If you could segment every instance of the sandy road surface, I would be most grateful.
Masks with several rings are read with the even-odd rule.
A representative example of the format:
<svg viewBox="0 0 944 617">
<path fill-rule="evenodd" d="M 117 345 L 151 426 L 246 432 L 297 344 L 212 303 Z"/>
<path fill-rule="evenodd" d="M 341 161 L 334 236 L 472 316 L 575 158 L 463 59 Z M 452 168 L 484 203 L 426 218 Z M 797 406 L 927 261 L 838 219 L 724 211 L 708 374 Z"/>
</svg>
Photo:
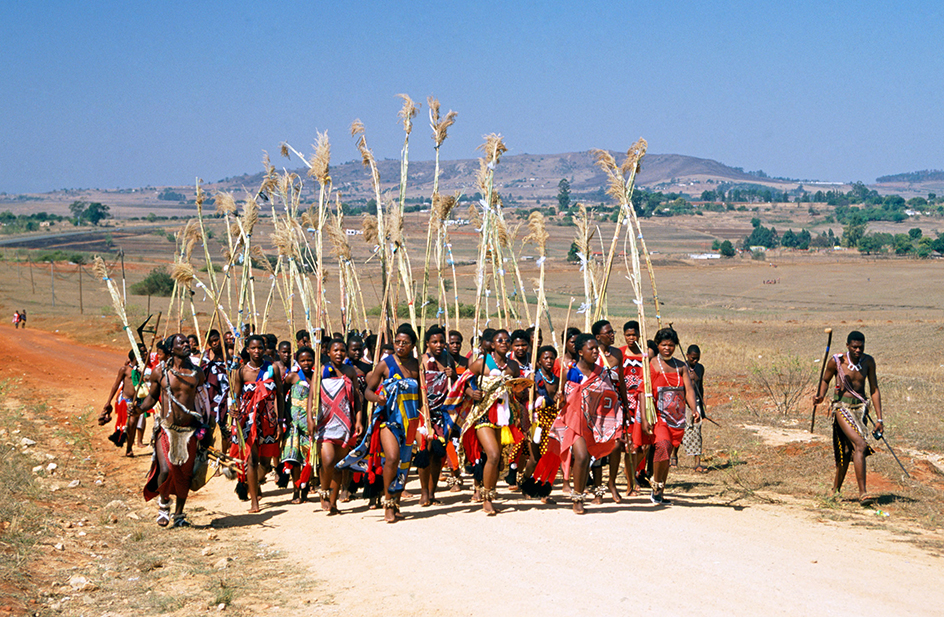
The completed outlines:
<svg viewBox="0 0 944 617">
<path fill-rule="evenodd" d="M 292 563 L 311 572 L 312 586 L 297 592 L 311 599 L 311 614 L 482 614 L 611 615 L 654 610 L 701 615 L 820 614 L 940 615 L 944 600 L 944 562 L 888 533 L 846 523 L 824 523 L 803 509 L 787 506 L 730 507 L 709 494 L 678 496 L 671 506 L 655 509 L 643 497 L 618 505 L 590 506 L 587 516 L 577 517 L 561 506 L 542 507 L 531 501 L 506 500 L 503 514 L 490 520 L 466 503 L 469 493 L 445 494 L 443 506 L 424 510 L 409 501 L 404 509 L 407 519 L 395 525 L 384 525 L 379 512 L 365 510 L 363 500 L 345 505 L 345 514 L 329 518 L 309 504 L 292 506 L 289 491 L 270 492 L 263 497 L 263 512 L 248 516 L 247 504 L 237 501 L 230 482 L 217 478 L 190 499 L 189 508 L 203 507 L 212 514 L 199 517 L 217 527 L 254 526 L 258 539 L 283 551 Z M 99 407 L 122 356 L 111 350 L 78 346 L 50 333 L 0 326 L 0 378 L 19 378 L 36 387 L 50 378 L 70 389 L 63 397 L 63 412 L 74 415 L 90 404 Z M 120 461 L 117 449 L 106 450 L 117 465 L 146 468 L 146 458 Z"/>
</svg>

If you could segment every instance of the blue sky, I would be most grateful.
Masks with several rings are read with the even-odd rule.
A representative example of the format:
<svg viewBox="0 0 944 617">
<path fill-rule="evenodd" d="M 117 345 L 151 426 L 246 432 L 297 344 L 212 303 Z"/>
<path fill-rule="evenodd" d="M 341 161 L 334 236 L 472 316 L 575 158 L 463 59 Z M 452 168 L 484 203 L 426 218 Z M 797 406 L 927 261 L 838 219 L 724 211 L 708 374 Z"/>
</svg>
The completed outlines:
<svg viewBox="0 0 944 617">
<path fill-rule="evenodd" d="M 944 166 L 944 53 L 944 4 L 937 2 L 794 2 L 581 2 L 369 3 L 352 1 L 296 4 L 228 2 L 148 3 L 5 2 L 0 12 L 0 191 L 15 192 L 193 183 L 259 170 L 263 149 L 276 158 L 282 140 L 307 153 L 317 131 L 328 131 L 336 164 L 358 157 L 347 128 L 356 117 L 365 122 L 369 142 L 378 158 L 397 158 L 404 137 L 396 119 L 401 91 L 424 103 L 410 144 L 413 160 L 432 158 L 424 99 L 432 93 L 460 116 L 441 152 L 444 158 L 471 158 L 485 133 L 503 133 L 511 153 L 551 153 L 603 148 L 623 150 L 641 135 L 650 142 L 650 152 L 695 155 L 774 175 L 811 179 L 872 182 L 877 175 Z"/>
</svg>

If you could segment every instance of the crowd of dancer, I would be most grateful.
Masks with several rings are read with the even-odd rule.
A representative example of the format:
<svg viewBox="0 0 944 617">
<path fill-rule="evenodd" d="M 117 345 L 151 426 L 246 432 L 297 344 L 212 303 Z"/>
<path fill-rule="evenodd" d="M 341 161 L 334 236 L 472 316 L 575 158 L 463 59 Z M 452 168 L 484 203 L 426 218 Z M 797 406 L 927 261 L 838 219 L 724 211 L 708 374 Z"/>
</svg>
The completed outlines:
<svg viewBox="0 0 944 617">
<path fill-rule="evenodd" d="M 555 480 L 562 475 L 562 493 L 579 515 L 587 502 L 622 501 L 616 482 L 622 462 L 630 497 L 647 488 L 652 504 L 668 504 L 664 494 L 669 468 L 677 464 L 679 446 L 694 457 L 695 471 L 707 471 L 700 461 L 704 370 L 697 345 L 689 346 L 685 361 L 675 357 L 679 337 L 672 328 L 660 329 L 644 349 L 635 320 L 623 324 L 624 347 L 616 347 L 614 327 L 606 320 L 595 323 L 588 334 L 571 327 L 564 332 L 563 357 L 531 330 L 485 329 L 477 349 L 463 354 L 463 335 L 436 325 L 427 329 L 419 352 L 417 335 L 409 324 L 400 325 L 389 343 L 378 345 L 377 337 L 337 333 L 315 349 L 308 331 L 297 332 L 294 343 L 248 332 L 241 350 L 232 333 L 209 332 L 205 350 L 195 335 L 175 334 L 156 344 L 154 353 L 141 346 L 120 369 L 98 422 L 105 424 L 117 413 L 111 440 L 129 456 L 147 444 L 146 417 L 159 407 L 150 439 L 154 449 L 144 492 L 146 499 L 158 498 L 158 525 L 187 525 L 183 507 L 198 470 L 209 459 L 237 481 L 235 492 L 258 513 L 262 485 L 271 475 L 279 487 L 293 487 L 293 503 L 306 503 L 312 490 L 328 515 L 340 514 L 339 504 L 366 497 L 371 508 L 382 508 L 387 522 L 397 522 L 410 469 L 419 471 L 419 507 L 437 506 L 440 484 L 458 493 L 471 478 L 472 498 L 489 516 L 497 513 L 498 482 L 502 476 L 510 489 L 549 503 Z M 644 393 L 643 366 L 648 361 L 652 390 Z M 601 475 L 604 464 L 610 470 L 605 484 Z M 647 397 L 655 414 L 645 413 Z M 172 518 L 170 497 L 177 497 Z"/>
</svg>

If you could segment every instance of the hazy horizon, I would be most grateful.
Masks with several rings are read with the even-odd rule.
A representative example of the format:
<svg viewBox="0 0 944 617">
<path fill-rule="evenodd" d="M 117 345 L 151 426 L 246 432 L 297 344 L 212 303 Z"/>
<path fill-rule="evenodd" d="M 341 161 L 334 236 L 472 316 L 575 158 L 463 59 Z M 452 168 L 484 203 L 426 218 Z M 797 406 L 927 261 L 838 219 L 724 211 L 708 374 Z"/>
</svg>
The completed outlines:
<svg viewBox="0 0 944 617">
<path fill-rule="evenodd" d="M 941 116 L 943 6 L 920 2 L 902 2 L 892 11 L 879 2 L 799 3 L 772 8 L 742 1 L 620 6 L 593 1 L 570 8 L 531 2 L 479 4 L 455 7 L 423 2 L 391 6 L 299 4 L 267 11 L 245 2 L 194 5 L 172 2 L 153 7 L 112 3 L 51 5 L 42 13 L 25 4 L 5 7 L 0 48 L 8 60 L 2 70 L 0 192 L 19 193 L 83 187 L 114 188 L 191 184 L 196 176 L 208 181 L 260 171 L 263 149 L 280 167 L 279 144 L 285 140 L 307 155 L 318 131 L 328 131 L 335 164 L 358 159 L 348 127 L 356 117 L 364 121 L 370 146 L 378 158 L 398 158 L 403 140 L 397 93 L 406 93 L 422 104 L 409 145 L 412 161 L 433 158 L 425 98 L 431 94 L 460 115 L 441 151 L 444 159 L 474 158 L 483 134 L 501 132 L 512 154 L 554 154 L 600 148 L 623 150 L 642 135 L 653 152 L 687 155 L 778 176 L 812 180 L 873 182 L 877 176 L 941 167 L 944 120 Z"/>
</svg>

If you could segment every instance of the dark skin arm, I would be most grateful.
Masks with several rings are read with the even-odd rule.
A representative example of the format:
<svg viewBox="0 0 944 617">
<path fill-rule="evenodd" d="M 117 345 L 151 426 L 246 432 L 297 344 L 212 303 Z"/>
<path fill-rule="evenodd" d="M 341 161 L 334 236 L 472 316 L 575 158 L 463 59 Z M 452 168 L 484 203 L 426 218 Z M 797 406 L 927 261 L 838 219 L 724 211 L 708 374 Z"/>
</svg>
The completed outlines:
<svg viewBox="0 0 944 617">
<path fill-rule="evenodd" d="M 99 425 L 103 425 L 111 420 L 111 413 L 113 408 L 112 403 L 118 390 L 123 384 L 126 372 L 126 365 L 119 369 L 114 383 L 110 391 L 106 404 L 103 406 L 102 411 L 98 419 Z"/>
</svg>

